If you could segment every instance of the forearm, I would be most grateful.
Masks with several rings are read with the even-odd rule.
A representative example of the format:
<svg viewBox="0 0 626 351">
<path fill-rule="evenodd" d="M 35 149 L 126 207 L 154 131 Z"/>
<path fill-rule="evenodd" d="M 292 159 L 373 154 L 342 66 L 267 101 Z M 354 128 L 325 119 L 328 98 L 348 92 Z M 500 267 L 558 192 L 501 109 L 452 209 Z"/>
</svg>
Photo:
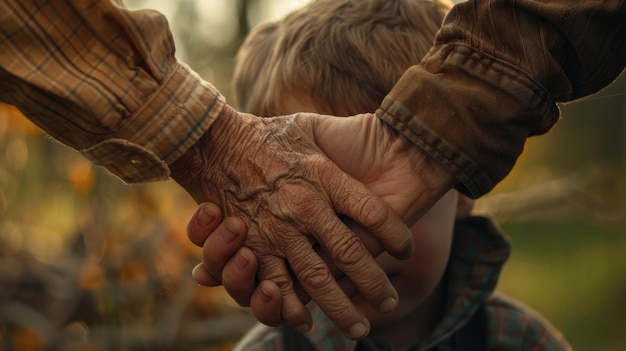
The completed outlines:
<svg viewBox="0 0 626 351">
<path fill-rule="evenodd" d="M 435 45 L 421 63 L 407 71 L 383 103 L 377 115 L 448 169 L 459 182 L 458 189 L 475 198 L 489 191 L 508 174 L 522 150 L 527 137 L 546 132 L 560 118 L 556 102 L 569 101 L 594 93 L 612 82 L 624 68 L 626 61 L 626 5 L 624 1 L 575 1 L 559 0 L 550 2 L 493 0 L 488 1 L 471 1 L 458 5 L 450 12 L 437 36 Z"/>
<path fill-rule="evenodd" d="M 3 49 L 0 59 L 0 100 L 15 105 L 30 119 L 57 140 L 79 151 L 96 164 L 104 166 L 127 182 L 140 182 L 167 179 L 170 174 L 170 165 L 203 135 L 220 113 L 225 101 L 213 86 L 204 81 L 174 57 L 175 46 L 165 17 L 154 11 L 130 11 L 117 1 L 46 1 L 0 1 L 0 44 Z"/>
</svg>

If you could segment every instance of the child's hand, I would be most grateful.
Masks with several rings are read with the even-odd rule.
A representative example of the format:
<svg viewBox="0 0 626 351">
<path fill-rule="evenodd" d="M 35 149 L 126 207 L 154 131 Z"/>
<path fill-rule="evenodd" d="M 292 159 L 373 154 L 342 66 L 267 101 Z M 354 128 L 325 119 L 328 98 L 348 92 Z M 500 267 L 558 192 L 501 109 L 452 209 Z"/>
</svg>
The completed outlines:
<svg viewBox="0 0 626 351">
<path fill-rule="evenodd" d="M 247 229 L 243 223 L 235 217 L 228 217 L 222 222 L 221 210 L 214 204 L 206 202 L 200 205 L 188 223 L 187 232 L 190 241 L 203 248 L 203 258 L 204 262 L 197 265 L 192 272 L 193 279 L 200 285 L 212 287 L 223 285 L 228 294 L 241 306 L 249 306 L 253 314 L 260 322 L 270 326 L 278 326 L 286 323 L 292 327 L 306 329 L 311 323 L 309 316 L 305 315 L 294 318 L 285 319 L 281 314 L 282 295 L 278 285 L 269 280 L 257 282 L 256 277 L 258 262 L 254 253 L 243 245 L 247 234 Z M 341 278 L 337 281 L 348 297 L 353 297 L 359 293 L 349 279 Z M 341 276 L 341 272 L 334 266 L 326 253 L 318 249 L 318 253 L 329 265 L 335 277 Z M 311 299 L 297 282 L 295 289 L 302 303 L 307 304 Z"/>
<path fill-rule="evenodd" d="M 224 281 L 228 292 L 237 303 L 243 306 L 247 306 L 250 299 L 250 294 L 255 285 L 255 279 L 258 266 L 255 255 L 247 248 L 242 246 L 247 234 L 247 229 L 244 222 L 235 217 L 229 217 L 222 221 L 222 214 L 218 206 L 212 203 L 206 202 L 200 205 L 188 223 L 187 230 L 189 239 L 198 246 L 203 248 L 203 256 L 204 262 L 196 266 L 192 273 L 193 278 L 201 285 L 213 287 L 222 285 Z"/>
<path fill-rule="evenodd" d="M 281 318 L 281 291 L 276 284 L 268 280 L 257 284 L 256 277 L 258 262 L 253 252 L 246 247 L 242 246 L 247 235 L 247 228 L 243 222 L 235 217 L 229 217 L 222 221 L 222 214 L 218 206 L 212 203 L 206 202 L 200 205 L 188 223 L 187 231 L 190 241 L 203 248 L 203 258 L 204 262 L 197 265 L 192 272 L 193 278 L 198 284 L 211 287 L 223 285 L 230 296 L 241 306 L 250 306 L 253 313 L 260 322 L 272 326 L 279 326 L 286 322 Z M 299 318 L 293 318 L 287 322 L 294 327 L 304 325 L 308 327 L 311 323 L 309 316 L 303 315 Z M 300 289 L 303 303 L 309 302 L 310 298 Z"/>
</svg>

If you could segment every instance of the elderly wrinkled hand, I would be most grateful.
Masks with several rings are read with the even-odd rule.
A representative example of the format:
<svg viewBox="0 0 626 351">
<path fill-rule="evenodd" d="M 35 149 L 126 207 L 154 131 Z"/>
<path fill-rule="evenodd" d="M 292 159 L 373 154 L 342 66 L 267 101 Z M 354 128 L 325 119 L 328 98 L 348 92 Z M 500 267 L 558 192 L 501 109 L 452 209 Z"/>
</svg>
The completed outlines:
<svg viewBox="0 0 626 351">
<path fill-rule="evenodd" d="M 357 235 L 344 224 L 337 214 L 349 218 L 374 236 L 390 254 L 400 258 L 409 256 L 413 249 L 412 238 L 409 229 L 387 204 L 361 183 L 344 172 L 325 156 L 315 143 L 312 128 L 312 116 L 298 115 L 275 118 L 260 118 L 230 109 L 230 113 L 223 113 L 203 138 L 172 166 L 172 177 L 192 195 L 197 202 L 211 201 L 219 205 L 226 215 L 239 217 L 244 221 L 248 231 L 245 245 L 253 251 L 259 262 L 258 279 L 273 281 L 280 289 L 282 296 L 282 318 L 299 324 L 301 330 L 310 327 L 310 315 L 295 292 L 293 275 L 305 291 L 347 335 L 357 338 L 366 334 L 370 328 L 368 322 L 352 304 L 335 281 L 328 266 L 315 251 L 314 244 L 319 243 L 329 255 L 335 265 L 348 277 L 371 304 L 384 311 L 393 309 L 397 301 L 397 293 Z"/>
<path fill-rule="evenodd" d="M 350 118 L 340 118 L 303 113 L 274 119 L 273 123 L 296 124 L 342 169 L 369 187 L 373 192 L 391 205 L 408 223 L 414 220 L 454 184 L 452 178 L 441 166 L 429 164 L 430 159 L 371 114 L 360 115 Z M 219 285 L 220 281 L 235 300 L 242 305 L 250 304 L 255 315 L 261 322 L 271 325 L 276 325 L 284 322 L 294 326 L 293 321 L 281 314 L 280 294 L 277 287 L 263 281 L 260 286 L 253 282 L 256 260 L 243 248 L 238 252 L 239 245 L 221 243 L 218 236 L 209 235 L 212 229 L 196 224 L 200 209 L 189 223 L 188 232 L 192 241 L 200 246 L 204 245 L 204 264 L 198 266 L 193 275 L 200 284 L 212 286 Z M 361 236 L 370 252 L 376 256 L 383 250 L 376 240 L 362 231 Z M 246 231 L 221 227 L 216 233 L 226 233 L 242 242 Z M 344 290 L 356 291 L 347 278 L 339 282 Z M 248 262 L 245 267 L 233 264 L 235 260 Z M 341 276 L 340 270 L 335 269 L 336 276 Z M 301 298 L 306 302 L 308 297 L 301 294 Z M 421 173 L 421 167 L 431 168 Z M 209 208 L 209 212 L 215 213 L 215 209 Z M 334 307 L 339 310 L 346 307 Z M 331 313 L 331 320 L 336 321 Z M 322 250 L 317 251 L 324 256 Z"/>
</svg>

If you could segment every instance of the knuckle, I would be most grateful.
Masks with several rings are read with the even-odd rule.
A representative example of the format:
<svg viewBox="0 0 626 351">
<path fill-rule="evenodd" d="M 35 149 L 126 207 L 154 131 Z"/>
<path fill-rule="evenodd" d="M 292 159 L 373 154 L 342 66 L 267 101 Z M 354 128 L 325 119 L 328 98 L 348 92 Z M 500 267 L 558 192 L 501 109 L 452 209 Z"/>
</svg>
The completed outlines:
<svg viewBox="0 0 626 351">
<path fill-rule="evenodd" d="M 292 209 L 297 218 L 301 218 L 314 217 L 320 214 L 321 210 L 325 209 L 326 206 L 323 206 L 320 202 L 319 198 L 311 196 L 304 196 L 304 193 L 299 196 L 293 196 L 290 202 Z"/>
<path fill-rule="evenodd" d="M 333 279 L 331 272 L 325 264 L 321 263 L 319 264 L 315 264 L 308 267 L 302 272 L 300 280 L 304 286 L 307 286 L 311 288 L 323 287 L 330 283 Z"/>
<path fill-rule="evenodd" d="M 278 286 L 283 295 L 290 293 L 293 289 L 293 282 L 281 259 L 274 256 L 262 255 L 257 257 L 259 262 L 258 279 L 259 281 L 270 280 Z"/>
<path fill-rule="evenodd" d="M 217 271 L 221 271 L 226 263 L 224 258 L 214 252 L 213 252 L 206 250 L 205 251 L 203 255 L 203 258 L 205 265 L 207 268 L 211 273 L 215 273 Z"/>
<path fill-rule="evenodd" d="M 349 301 L 345 301 L 338 299 L 329 301 L 323 308 L 325 313 L 335 324 L 340 325 L 345 325 L 348 321 L 353 320 L 356 313 L 351 305 Z"/>
<path fill-rule="evenodd" d="M 385 275 L 381 273 L 383 275 L 379 277 L 375 275 L 370 275 L 368 281 L 364 285 L 364 291 L 361 292 L 368 296 L 373 298 L 377 298 L 381 296 L 388 296 L 388 292 L 392 287 L 390 283 Z"/>
<path fill-rule="evenodd" d="M 276 262 L 271 261 L 273 258 L 280 255 L 280 251 L 282 247 L 281 242 L 283 238 L 283 232 L 281 228 L 277 226 L 273 226 L 268 224 L 264 233 L 263 234 L 258 231 L 248 234 L 244 245 L 249 248 L 258 258 L 264 262 L 264 265 L 276 265 Z"/>
<path fill-rule="evenodd" d="M 344 235 L 341 241 L 337 242 L 331 250 L 332 250 L 331 254 L 337 264 L 344 266 L 350 266 L 359 263 L 368 253 L 362 241 L 355 235 Z"/>
<path fill-rule="evenodd" d="M 293 282 L 290 277 L 289 277 L 285 275 L 278 275 L 276 276 L 271 278 L 272 281 L 277 284 L 277 285 L 281 291 L 282 292 L 288 292 L 292 290 L 293 290 Z"/>
<path fill-rule="evenodd" d="M 359 209 L 358 214 L 362 219 L 366 220 L 367 229 L 371 231 L 375 231 L 379 229 L 384 225 L 387 219 L 390 215 L 390 209 L 382 200 L 377 197 L 373 196 L 366 196 L 363 200 Z"/>
</svg>

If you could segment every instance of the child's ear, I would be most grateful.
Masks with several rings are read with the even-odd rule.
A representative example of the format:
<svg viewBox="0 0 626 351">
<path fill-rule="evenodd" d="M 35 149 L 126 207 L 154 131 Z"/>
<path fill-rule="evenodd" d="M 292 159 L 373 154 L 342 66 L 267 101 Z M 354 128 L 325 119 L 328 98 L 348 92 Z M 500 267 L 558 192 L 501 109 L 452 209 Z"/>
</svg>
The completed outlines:
<svg viewBox="0 0 626 351">
<path fill-rule="evenodd" d="M 461 194 L 458 194 L 457 205 L 457 210 L 455 220 L 462 220 L 467 218 L 470 216 L 475 203 L 475 200 L 469 198 Z"/>
</svg>

